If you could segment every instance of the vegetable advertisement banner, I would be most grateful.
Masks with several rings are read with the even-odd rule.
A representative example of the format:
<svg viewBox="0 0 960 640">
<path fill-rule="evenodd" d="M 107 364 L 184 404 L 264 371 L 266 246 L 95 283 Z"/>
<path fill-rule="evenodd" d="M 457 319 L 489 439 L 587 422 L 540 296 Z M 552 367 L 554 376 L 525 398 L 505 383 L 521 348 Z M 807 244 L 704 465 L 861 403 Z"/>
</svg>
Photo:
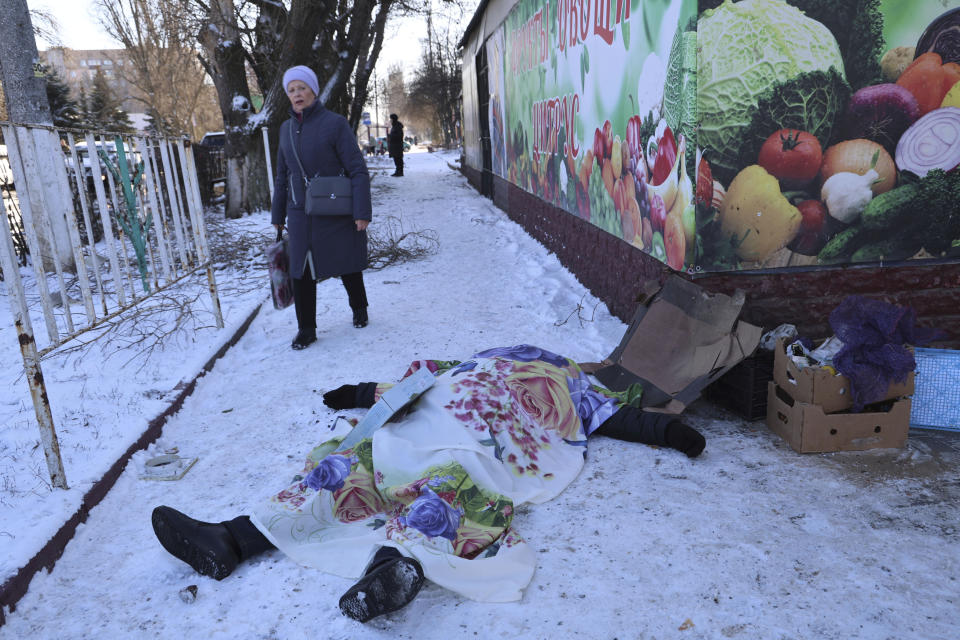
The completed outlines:
<svg viewBox="0 0 960 640">
<path fill-rule="evenodd" d="M 682 215 L 693 221 L 692 184 L 689 171 L 680 165 L 693 166 L 695 143 L 687 138 L 693 130 L 696 105 L 696 37 L 693 31 L 685 39 L 678 25 L 696 20 L 695 0 L 521 0 L 507 17 L 503 28 L 502 88 L 495 86 L 491 72 L 490 107 L 493 157 L 504 156 L 505 179 L 665 261 L 670 257 L 681 267 L 686 247 Z M 491 68 L 498 63 L 488 56 Z M 487 56 L 496 49 L 488 45 Z M 668 69 L 667 59 L 676 63 Z"/>
<path fill-rule="evenodd" d="M 960 0 L 699 0 L 521 0 L 507 17 L 498 44 L 502 71 L 491 91 L 490 116 L 499 175 L 682 271 L 709 271 L 950 257 L 960 256 L 960 164 Z"/>
</svg>

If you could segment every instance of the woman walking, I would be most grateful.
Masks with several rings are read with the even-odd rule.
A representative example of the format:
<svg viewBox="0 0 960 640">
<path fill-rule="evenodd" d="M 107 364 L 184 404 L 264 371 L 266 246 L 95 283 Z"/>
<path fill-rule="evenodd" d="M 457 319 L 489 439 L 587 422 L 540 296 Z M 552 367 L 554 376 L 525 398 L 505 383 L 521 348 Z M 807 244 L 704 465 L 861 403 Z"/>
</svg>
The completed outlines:
<svg viewBox="0 0 960 640">
<path fill-rule="evenodd" d="M 272 224 L 279 230 L 288 229 L 290 263 L 298 331 L 291 345 L 294 350 L 303 349 L 316 341 L 316 281 L 339 276 L 347 292 L 355 327 L 362 328 L 368 324 L 367 301 L 362 272 L 367 265 L 367 227 L 372 217 L 369 173 L 352 130 L 344 117 L 326 109 L 318 100 L 319 86 L 315 72 L 301 65 L 288 69 L 283 75 L 283 85 L 291 104 L 291 117 L 280 127 L 274 195 L 271 216 Z M 308 181 L 314 177 L 346 175 L 350 180 L 352 189 L 352 215 L 308 215 L 305 210 Z"/>
</svg>

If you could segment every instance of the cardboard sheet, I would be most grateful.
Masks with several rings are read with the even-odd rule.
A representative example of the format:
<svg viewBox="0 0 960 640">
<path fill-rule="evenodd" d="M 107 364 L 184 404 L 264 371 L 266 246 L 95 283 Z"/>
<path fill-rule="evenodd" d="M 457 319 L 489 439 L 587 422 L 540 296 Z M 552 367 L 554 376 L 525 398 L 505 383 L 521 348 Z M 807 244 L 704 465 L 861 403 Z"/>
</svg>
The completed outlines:
<svg viewBox="0 0 960 640">
<path fill-rule="evenodd" d="M 644 409 L 678 414 L 698 396 L 704 388 L 754 351 L 761 337 L 761 328 L 737 320 L 744 302 L 742 291 L 732 296 L 710 292 L 678 276 L 671 276 L 660 290 L 648 296 L 638 309 L 618 347 L 601 363 L 585 363 L 581 365 L 611 390 L 622 391 L 635 382 L 642 384 L 644 389 L 641 403 Z"/>
</svg>

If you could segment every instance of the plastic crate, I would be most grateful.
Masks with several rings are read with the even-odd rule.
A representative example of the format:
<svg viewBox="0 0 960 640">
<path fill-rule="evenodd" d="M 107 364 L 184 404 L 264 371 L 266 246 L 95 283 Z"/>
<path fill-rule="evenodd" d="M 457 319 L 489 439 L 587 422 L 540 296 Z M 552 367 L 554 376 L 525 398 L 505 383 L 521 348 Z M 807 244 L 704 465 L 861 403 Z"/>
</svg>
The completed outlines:
<svg viewBox="0 0 960 640">
<path fill-rule="evenodd" d="M 774 352 L 761 351 L 743 360 L 705 389 L 706 398 L 729 409 L 748 420 L 760 420 L 765 418 L 767 413 L 767 383 L 773 379 Z"/>
<path fill-rule="evenodd" d="M 932 429 L 960 432 L 960 351 L 954 350 L 923 348 L 915 348 L 915 357 L 917 365 L 910 426 L 915 428 Z"/>
</svg>

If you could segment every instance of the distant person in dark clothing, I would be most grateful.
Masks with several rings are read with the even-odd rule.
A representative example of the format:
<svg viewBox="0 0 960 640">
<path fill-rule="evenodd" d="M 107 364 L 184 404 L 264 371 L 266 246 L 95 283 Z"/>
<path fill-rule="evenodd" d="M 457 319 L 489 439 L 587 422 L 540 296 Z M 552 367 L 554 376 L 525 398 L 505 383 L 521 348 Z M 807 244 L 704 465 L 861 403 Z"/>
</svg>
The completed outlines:
<svg viewBox="0 0 960 640">
<path fill-rule="evenodd" d="M 396 170 L 392 176 L 399 177 L 403 177 L 403 159 L 404 143 L 403 126 L 402 122 L 398 120 L 397 114 L 390 114 L 391 128 L 387 135 L 389 156 L 394 159 Z"/>
</svg>

